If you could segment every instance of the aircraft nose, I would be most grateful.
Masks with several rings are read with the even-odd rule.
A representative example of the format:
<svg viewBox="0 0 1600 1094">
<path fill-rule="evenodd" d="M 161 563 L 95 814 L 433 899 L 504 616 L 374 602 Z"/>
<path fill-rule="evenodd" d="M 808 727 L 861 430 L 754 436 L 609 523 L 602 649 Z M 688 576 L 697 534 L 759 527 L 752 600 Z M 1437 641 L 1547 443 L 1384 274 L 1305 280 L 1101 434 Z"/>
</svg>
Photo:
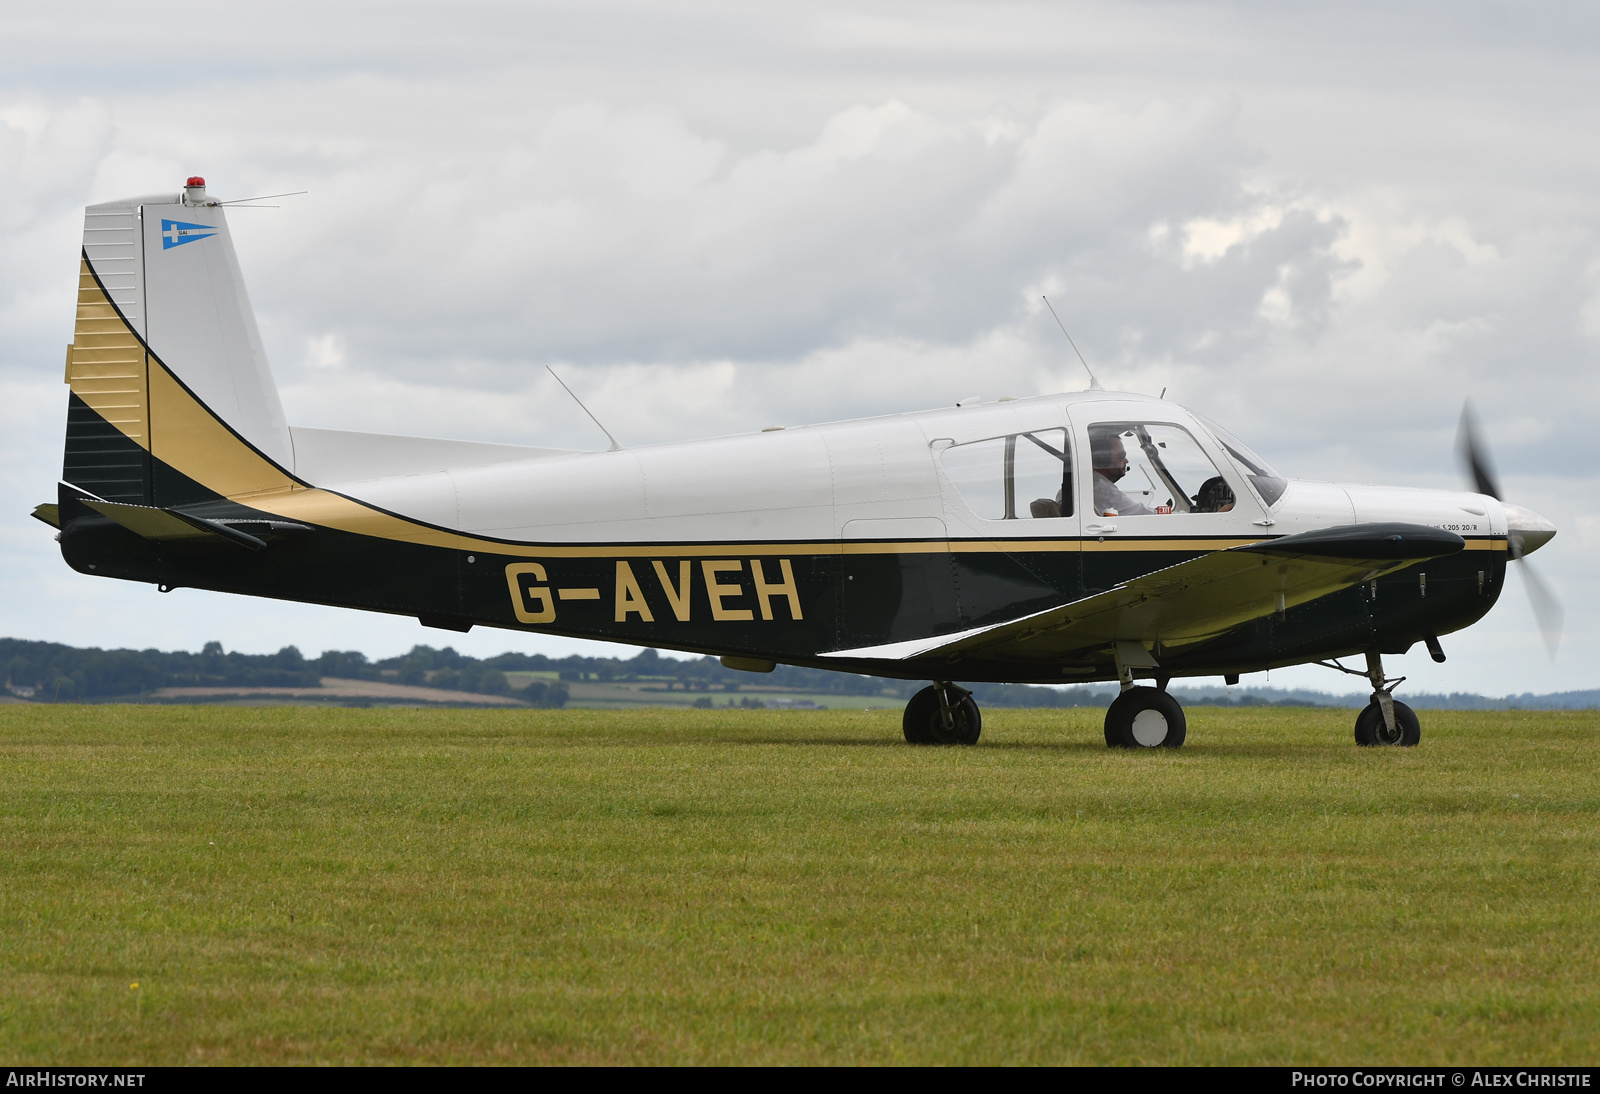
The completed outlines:
<svg viewBox="0 0 1600 1094">
<path fill-rule="evenodd" d="M 1508 521 L 1508 537 L 1513 540 L 1513 556 L 1519 556 L 1533 552 L 1553 538 L 1557 530 L 1550 521 L 1528 508 L 1509 503 L 1502 503 Z"/>
</svg>

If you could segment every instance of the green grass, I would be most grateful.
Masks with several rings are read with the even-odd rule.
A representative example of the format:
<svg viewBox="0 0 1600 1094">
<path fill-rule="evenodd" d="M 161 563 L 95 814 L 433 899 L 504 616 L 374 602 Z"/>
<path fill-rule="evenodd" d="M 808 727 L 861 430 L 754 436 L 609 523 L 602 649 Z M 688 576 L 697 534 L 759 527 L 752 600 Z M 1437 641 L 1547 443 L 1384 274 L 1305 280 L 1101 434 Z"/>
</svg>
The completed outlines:
<svg viewBox="0 0 1600 1094">
<path fill-rule="evenodd" d="M 1357 750 L 1348 711 L 1193 710 L 1185 749 L 1135 755 L 1104 749 L 1097 711 L 992 711 L 976 749 L 913 749 L 898 742 L 898 715 L 884 712 L 480 711 L 11 705 L 0 707 L 0 1058 L 19 1063 L 538 1062 L 1593 1063 L 1600 1052 L 1600 721 L 1596 713 L 1426 713 L 1419 750 Z"/>
<path fill-rule="evenodd" d="M 671 678 L 663 677 L 609 681 L 587 680 L 567 682 L 569 698 L 565 705 L 570 709 L 637 709 L 643 706 L 689 708 L 698 700 L 707 699 L 716 707 L 737 706 L 744 700 L 760 700 L 769 704 L 775 701 L 812 701 L 818 709 L 863 710 L 891 709 L 897 713 L 904 709 L 907 697 L 881 694 L 859 695 L 834 692 L 813 692 L 800 689 L 762 686 L 760 675 L 751 675 L 751 682 L 744 683 L 735 691 L 726 691 L 719 685 L 716 690 L 701 691 L 673 688 Z M 559 675 L 554 672 L 513 671 L 505 674 L 514 687 L 523 687 L 533 680 L 552 681 Z"/>
</svg>

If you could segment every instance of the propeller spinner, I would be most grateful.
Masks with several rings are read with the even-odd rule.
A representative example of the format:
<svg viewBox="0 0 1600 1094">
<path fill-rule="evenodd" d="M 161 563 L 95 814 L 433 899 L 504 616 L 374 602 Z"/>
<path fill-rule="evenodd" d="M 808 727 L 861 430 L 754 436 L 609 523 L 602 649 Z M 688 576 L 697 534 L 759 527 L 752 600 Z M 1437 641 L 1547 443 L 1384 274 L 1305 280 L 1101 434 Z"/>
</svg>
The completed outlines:
<svg viewBox="0 0 1600 1094">
<path fill-rule="evenodd" d="M 1464 404 L 1458 432 L 1458 449 L 1466 471 L 1476 490 L 1501 502 L 1508 521 L 1508 549 L 1512 560 L 1519 563 L 1534 614 L 1551 656 L 1557 652 L 1565 613 L 1553 592 L 1527 561 L 1526 556 L 1548 542 L 1557 533 L 1554 524 L 1530 509 L 1504 500 L 1469 401 Z"/>
</svg>

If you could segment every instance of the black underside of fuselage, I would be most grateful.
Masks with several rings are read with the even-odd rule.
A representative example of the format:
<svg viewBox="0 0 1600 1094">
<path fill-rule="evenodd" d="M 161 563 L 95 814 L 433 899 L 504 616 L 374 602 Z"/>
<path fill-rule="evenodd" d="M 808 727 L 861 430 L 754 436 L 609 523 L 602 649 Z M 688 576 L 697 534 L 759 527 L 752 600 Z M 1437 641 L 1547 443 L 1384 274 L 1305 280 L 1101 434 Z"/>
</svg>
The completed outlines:
<svg viewBox="0 0 1600 1094">
<path fill-rule="evenodd" d="M 927 544 L 914 551 L 834 542 L 783 545 L 782 554 L 762 555 L 713 543 L 552 545 L 549 549 L 506 544 L 505 551 L 439 548 L 326 528 L 266 536 L 267 548 L 255 552 L 221 539 L 158 541 L 143 538 L 89 509 L 64 488 L 60 496 L 63 556 L 84 574 L 410 616 L 447 629 L 489 626 L 917 679 L 1055 683 L 1114 679 L 1112 662 L 1051 653 L 1039 661 L 1003 661 L 976 656 L 891 663 L 822 658 L 818 654 L 963 631 L 1064 604 L 1199 555 L 1190 539 L 1177 551 L 1156 540 L 1116 543 L 1039 542 L 1037 550 L 1002 550 L 985 543 Z M 1398 654 L 1426 636 L 1449 633 L 1477 621 L 1493 606 L 1504 581 L 1504 550 L 1467 550 L 1415 566 L 1239 627 L 1201 645 L 1155 652 L 1163 674 L 1176 677 L 1253 671 L 1371 649 Z M 151 457 L 141 503 L 173 506 L 213 519 L 271 519 L 269 515 L 220 497 Z M 553 618 L 535 624 L 518 620 L 518 610 L 553 612 Z M 506 571 L 538 562 L 545 576 Z M 793 577 L 793 597 L 782 587 L 785 560 Z"/>
</svg>

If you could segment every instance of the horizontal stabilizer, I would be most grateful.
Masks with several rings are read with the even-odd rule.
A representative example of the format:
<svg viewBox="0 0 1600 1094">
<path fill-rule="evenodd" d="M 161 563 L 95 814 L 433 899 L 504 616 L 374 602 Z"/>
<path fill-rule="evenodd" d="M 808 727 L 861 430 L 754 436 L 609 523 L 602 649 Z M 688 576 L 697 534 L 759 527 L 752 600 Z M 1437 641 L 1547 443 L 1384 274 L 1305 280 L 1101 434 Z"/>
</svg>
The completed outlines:
<svg viewBox="0 0 1600 1094">
<path fill-rule="evenodd" d="M 83 498 L 83 504 L 107 517 L 141 537 L 155 541 L 200 541 L 227 542 L 258 552 L 268 545 L 259 535 L 281 532 L 309 531 L 306 526 L 290 522 L 270 520 L 221 520 L 205 518 L 177 510 Z"/>
<path fill-rule="evenodd" d="M 59 505 L 55 503 L 46 503 L 36 506 L 30 515 L 37 519 L 58 529 L 61 528 L 60 512 Z"/>
<path fill-rule="evenodd" d="M 1461 551 L 1466 542 L 1454 533 L 1417 525 L 1381 523 L 1323 529 L 1210 553 L 1129 581 L 1094 596 L 1009 621 L 958 633 L 823 654 L 832 659 L 903 661 L 974 654 L 1018 661 L 1106 659 L 1119 643 L 1157 642 L 1170 649 L 1209 640 L 1245 623 L 1272 615 L 1411 565 Z"/>
</svg>

